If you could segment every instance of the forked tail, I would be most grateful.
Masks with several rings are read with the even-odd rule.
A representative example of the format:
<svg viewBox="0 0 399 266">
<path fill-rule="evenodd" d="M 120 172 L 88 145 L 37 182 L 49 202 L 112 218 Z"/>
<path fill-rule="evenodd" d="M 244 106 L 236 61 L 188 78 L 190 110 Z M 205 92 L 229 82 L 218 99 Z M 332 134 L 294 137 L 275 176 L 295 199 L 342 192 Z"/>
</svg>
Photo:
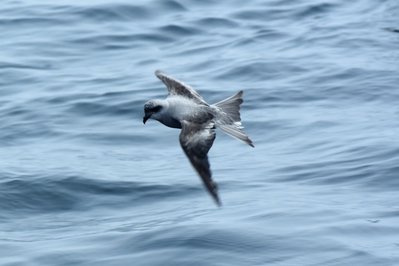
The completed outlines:
<svg viewBox="0 0 399 266">
<path fill-rule="evenodd" d="M 213 105 L 221 109 L 222 113 L 217 117 L 216 121 L 217 125 L 221 130 L 227 134 L 244 142 L 252 147 L 254 147 L 253 143 L 245 133 L 242 129 L 241 123 L 240 112 L 240 106 L 243 102 L 243 91 L 239 91 L 239 92 L 232 96 Z"/>
</svg>

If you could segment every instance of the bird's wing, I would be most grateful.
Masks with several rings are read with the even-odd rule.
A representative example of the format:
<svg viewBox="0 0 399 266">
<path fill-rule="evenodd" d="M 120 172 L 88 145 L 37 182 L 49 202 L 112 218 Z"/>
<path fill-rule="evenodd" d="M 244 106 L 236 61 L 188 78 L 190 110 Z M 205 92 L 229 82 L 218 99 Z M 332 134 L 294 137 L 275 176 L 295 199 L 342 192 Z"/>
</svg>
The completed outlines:
<svg viewBox="0 0 399 266">
<path fill-rule="evenodd" d="M 172 77 L 167 75 L 159 70 L 158 69 L 155 73 L 155 74 L 166 86 L 170 95 L 177 95 L 182 96 L 194 101 L 199 104 L 205 105 L 209 106 L 208 105 L 205 101 L 194 89 L 180 81 Z"/>
<path fill-rule="evenodd" d="M 205 186 L 217 204 L 220 206 L 221 204 L 217 191 L 217 187 L 216 183 L 212 180 L 210 166 L 207 155 L 213 143 L 216 136 L 214 129 L 214 124 L 211 122 L 202 124 L 192 123 L 184 120 L 182 123 L 182 129 L 179 138 L 181 146 L 191 163 L 200 176 Z"/>
</svg>

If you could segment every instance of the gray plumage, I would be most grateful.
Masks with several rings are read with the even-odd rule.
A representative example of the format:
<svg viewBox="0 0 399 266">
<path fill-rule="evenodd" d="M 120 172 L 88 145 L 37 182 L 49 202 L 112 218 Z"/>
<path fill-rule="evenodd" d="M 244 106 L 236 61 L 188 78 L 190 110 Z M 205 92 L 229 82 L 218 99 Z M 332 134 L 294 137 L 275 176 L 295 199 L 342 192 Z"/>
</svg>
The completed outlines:
<svg viewBox="0 0 399 266">
<path fill-rule="evenodd" d="M 240 114 L 240 105 L 243 101 L 243 92 L 241 91 L 232 96 L 213 105 L 209 105 L 193 88 L 157 70 L 155 74 L 166 86 L 169 93 L 166 99 L 157 99 L 148 101 L 144 106 L 144 111 L 143 124 L 149 119 L 154 119 L 169 127 L 182 129 L 179 138 L 180 143 L 183 150 L 193 166 L 200 176 L 205 186 L 217 204 L 221 205 L 217 190 L 216 184 L 212 179 L 209 161 L 207 155 L 216 137 L 215 128 L 219 128 L 227 134 L 244 142 L 254 148 L 254 146 L 252 142 L 242 129 Z"/>
</svg>

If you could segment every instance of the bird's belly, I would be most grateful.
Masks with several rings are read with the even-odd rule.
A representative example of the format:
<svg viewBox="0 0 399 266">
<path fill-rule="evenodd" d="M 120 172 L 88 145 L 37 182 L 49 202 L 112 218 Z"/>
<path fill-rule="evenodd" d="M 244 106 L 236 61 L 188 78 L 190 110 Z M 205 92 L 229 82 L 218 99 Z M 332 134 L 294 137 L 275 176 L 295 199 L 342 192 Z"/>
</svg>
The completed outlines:
<svg viewBox="0 0 399 266">
<path fill-rule="evenodd" d="M 209 113 L 209 107 L 196 104 L 186 99 L 182 98 L 175 97 L 168 100 L 170 104 L 167 111 L 168 114 L 162 122 L 166 126 L 174 128 L 182 128 L 181 121 L 185 120 L 190 122 L 197 123 L 202 123 L 210 119 L 212 117 Z"/>
<path fill-rule="evenodd" d="M 159 121 L 166 126 L 173 128 L 180 128 L 178 129 L 182 128 L 180 121 L 172 117 L 168 117 L 167 119 L 163 119 L 162 121 Z"/>
</svg>

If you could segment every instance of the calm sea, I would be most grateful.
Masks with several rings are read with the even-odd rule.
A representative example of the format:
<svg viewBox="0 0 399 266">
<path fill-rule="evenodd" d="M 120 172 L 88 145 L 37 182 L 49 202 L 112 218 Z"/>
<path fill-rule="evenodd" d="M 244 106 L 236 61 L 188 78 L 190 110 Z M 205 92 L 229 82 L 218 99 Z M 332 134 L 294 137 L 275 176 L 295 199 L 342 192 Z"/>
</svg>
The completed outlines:
<svg viewBox="0 0 399 266">
<path fill-rule="evenodd" d="M 399 2 L 395 0 L 256 0 L 238 1 L 152 0 L 126 1 L 96 0 L 78 1 L 2 0 L 0 7 L 0 266 L 109 265 L 174 265 L 369 266 L 399 266 Z M 256 145 L 253 149 L 219 132 L 209 155 L 214 177 L 218 184 L 223 206 L 219 209 L 206 192 L 180 147 L 178 140 L 179 130 L 168 128 L 154 121 L 142 125 L 143 105 L 148 99 L 166 97 L 167 90 L 153 74 L 157 68 L 195 87 L 210 104 L 219 101 L 243 89 L 245 101 L 241 109 L 245 129 Z"/>
</svg>

